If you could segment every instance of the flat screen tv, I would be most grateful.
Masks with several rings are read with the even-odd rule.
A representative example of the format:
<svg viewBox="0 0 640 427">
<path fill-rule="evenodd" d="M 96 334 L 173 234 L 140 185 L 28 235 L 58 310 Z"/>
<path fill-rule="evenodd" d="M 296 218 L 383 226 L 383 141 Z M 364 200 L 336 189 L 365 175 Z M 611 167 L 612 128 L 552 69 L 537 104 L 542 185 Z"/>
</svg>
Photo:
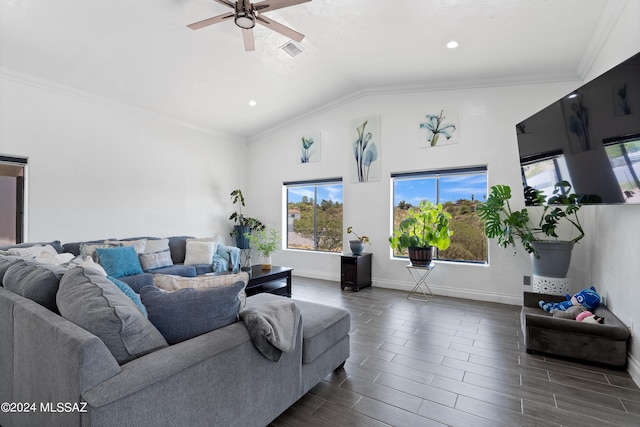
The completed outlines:
<svg viewBox="0 0 640 427">
<path fill-rule="evenodd" d="M 640 52 L 598 77 L 573 91 L 544 109 L 516 125 L 523 181 L 525 192 L 529 186 L 544 192 L 547 197 L 552 195 L 555 183 L 565 180 L 571 184 L 573 192 L 582 196 L 585 203 L 620 204 L 640 203 Z"/>
</svg>

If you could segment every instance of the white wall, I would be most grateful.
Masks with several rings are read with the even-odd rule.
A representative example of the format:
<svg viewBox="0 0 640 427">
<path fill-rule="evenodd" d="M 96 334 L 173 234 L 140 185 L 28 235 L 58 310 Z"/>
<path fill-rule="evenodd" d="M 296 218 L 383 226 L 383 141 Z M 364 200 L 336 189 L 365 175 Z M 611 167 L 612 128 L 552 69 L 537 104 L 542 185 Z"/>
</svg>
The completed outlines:
<svg viewBox="0 0 640 427">
<path fill-rule="evenodd" d="M 352 225 L 361 233 L 369 236 L 373 243 L 364 250 L 373 253 L 373 281 L 375 286 L 410 290 L 411 278 L 405 267 L 406 261 L 390 259 L 390 251 L 387 239 L 390 234 L 391 196 L 390 173 L 480 165 L 488 165 L 489 185 L 504 183 L 516 188 L 521 185 L 515 124 L 577 86 L 578 82 L 435 91 L 363 95 L 316 116 L 251 142 L 250 153 L 249 199 L 260 219 L 280 224 L 283 210 L 282 182 L 333 177 L 344 177 L 344 227 Z M 520 248 L 517 255 L 490 242 L 490 266 L 438 263 L 429 280 L 433 291 L 438 294 L 520 304 L 523 290 L 523 276 L 531 271 L 529 256 Z M 382 178 L 379 182 L 353 183 L 349 168 L 352 157 L 352 131 L 348 126 L 351 119 L 378 112 L 381 116 L 381 139 L 380 143 Z M 437 110 L 443 105 L 458 105 L 460 144 L 420 149 L 417 144 L 418 114 Z M 283 250 L 272 256 L 274 262 L 293 267 L 296 274 L 339 281 L 339 255 Z M 323 131 L 320 163 L 298 164 L 299 136 L 317 130 Z M 569 273 L 575 282 L 584 283 L 583 246 L 579 245 L 575 252 L 576 259 Z M 343 245 L 348 248 L 347 236 Z"/>
<path fill-rule="evenodd" d="M 28 241 L 59 239 L 65 241 L 148 235 L 166 236 L 180 234 L 203 236 L 217 234 L 227 237 L 231 226 L 228 217 L 232 209 L 229 193 L 247 182 L 240 166 L 247 150 L 246 141 L 194 129 L 99 99 L 23 78 L 0 76 L 0 153 L 28 157 L 27 196 Z"/>
<path fill-rule="evenodd" d="M 628 369 L 636 383 L 640 383 L 640 309 L 638 305 L 640 298 L 640 265 L 637 260 L 640 249 L 640 205 L 596 206 L 591 219 L 592 230 L 588 243 L 590 249 L 588 262 L 590 279 L 597 287 L 600 293 L 606 297 L 607 304 L 620 320 L 629 326 L 633 325 L 629 362 Z M 640 51 L 640 28 L 637 24 L 640 13 L 640 2 L 629 1 L 618 22 L 599 56 L 590 70 L 587 80 L 594 78 L 614 66 Z"/>
</svg>

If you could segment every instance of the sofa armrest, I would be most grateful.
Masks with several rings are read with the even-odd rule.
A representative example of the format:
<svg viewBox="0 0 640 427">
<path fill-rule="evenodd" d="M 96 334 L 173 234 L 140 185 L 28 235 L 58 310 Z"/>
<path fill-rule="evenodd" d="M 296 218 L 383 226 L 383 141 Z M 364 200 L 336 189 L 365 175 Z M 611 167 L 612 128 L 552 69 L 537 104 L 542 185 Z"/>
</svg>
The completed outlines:
<svg viewBox="0 0 640 427">
<path fill-rule="evenodd" d="M 523 292 L 523 306 L 528 307 L 539 308 L 538 301 L 543 300 L 546 302 L 561 302 L 566 301 L 566 297 L 561 295 L 553 295 L 549 294 L 528 292 Z"/>
</svg>

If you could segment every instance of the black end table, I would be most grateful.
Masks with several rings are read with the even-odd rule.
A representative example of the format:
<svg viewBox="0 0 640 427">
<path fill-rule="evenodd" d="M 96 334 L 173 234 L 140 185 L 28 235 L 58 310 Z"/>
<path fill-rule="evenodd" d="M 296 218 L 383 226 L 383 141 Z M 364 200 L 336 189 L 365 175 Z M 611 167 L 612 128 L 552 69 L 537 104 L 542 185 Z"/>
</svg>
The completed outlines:
<svg viewBox="0 0 640 427">
<path fill-rule="evenodd" d="M 341 255 L 341 290 L 344 290 L 347 286 L 353 288 L 356 292 L 365 287 L 371 286 L 372 282 L 371 277 L 371 263 L 372 253 L 363 253 L 360 255 Z"/>
</svg>

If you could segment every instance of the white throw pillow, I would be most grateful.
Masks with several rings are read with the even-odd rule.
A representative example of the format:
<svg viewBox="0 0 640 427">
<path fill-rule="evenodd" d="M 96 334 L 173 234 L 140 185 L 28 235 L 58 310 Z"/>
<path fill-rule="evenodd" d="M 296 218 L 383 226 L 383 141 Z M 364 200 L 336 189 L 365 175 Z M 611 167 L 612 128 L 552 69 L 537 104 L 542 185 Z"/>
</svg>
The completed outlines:
<svg viewBox="0 0 640 427">
<path fill-rule="evenodd" d="M 50 245 L 44 245 L 46 246 L 38 245 L 33 245 L 35 246 L 20 248 L 11 248 L 8 250 L 9 254 L 25 259 L 33 259 L 40 255 L 40 254 L 44 252 L 53 255 L 58 255 L 57 251 Z"/>
<path fill-rule="evenodd" d="M 184 265 L 212 264 L 213 256 L 217 248 L 217 244 L 212 241 L 207 241 L 187 240 L 186 245 L 186 252 Z"/>
<path fill-rule="evenodd" d="M 54 254 L 46 251 L 42 251 L 34 260 L 39 263 L 53 265 L 58 265 L 66 263 L 70 261 L 74 258 L 74 255 L 70 253 Z"/>
</svg>

